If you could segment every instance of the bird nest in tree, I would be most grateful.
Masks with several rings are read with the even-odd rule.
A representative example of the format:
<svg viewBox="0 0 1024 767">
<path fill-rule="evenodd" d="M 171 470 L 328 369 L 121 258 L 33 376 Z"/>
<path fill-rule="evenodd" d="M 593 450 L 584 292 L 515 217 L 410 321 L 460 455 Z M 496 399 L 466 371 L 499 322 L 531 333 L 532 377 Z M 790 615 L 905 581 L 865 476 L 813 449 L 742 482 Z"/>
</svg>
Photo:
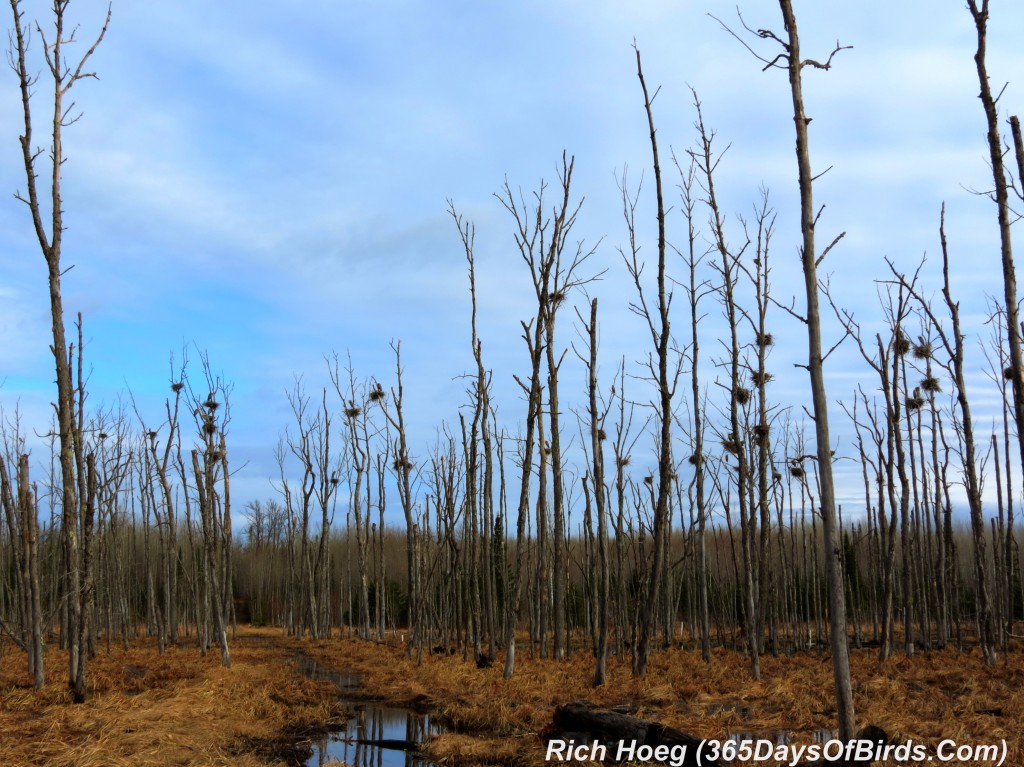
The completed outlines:
<svg viewBox="0 0 1024 767">
<path fill-rule="evenodd" d="M 751 376 L 753 382 L 757 387 L 762 387 L 773 379 L 773 375 L 769 372 L 754 371 Z"/>
<path fill-rule="evenodd" d="M 772 347 L 774 343 L 774 336 L 770 333 L 759 334 L 759 332 L 756 336 L 757 345 L 762 348 Z"/>
<path fill-rule="evenodd" d="M 732 437 L 722 440 L 722 445 L 725 450 L 730 453 L 737 456 L 740 455 L 741 449 L 741 443 L 736 437 Z"/>
<path fill-rule="evenodd" d="M 382 387 L 378 383 L 377 387 L 371 390 L 368 396 L 369 401 L 375 403 L 383 401 L 385 397 L 385 393 Z"/>
<path fill-rule="evenodd" d="M 736 387 L 733 392 L 734 398 L 738 404 L 742 405 L 749 402 L 751 394 L 750 390 L 742 387 Z"/>
<path fill-rule="evenodd" d="M 361 408 L 355 406 L 351 406 L 344 409 L 344 413 L 347 418 L 352 419 L 357 418 L 362 412 Z"/>
<path fill-rule="evenodd" d="M 913 355 L 916 359 L 925 360 L 932 356 L 933 348 L 931 342 L 923 341 L 913 347 Z"/>
<path fill-rule="evenodd" d="M 921 380 L 921 389 L 927 392 L 936 393 L 941 392 L 941 383 L 936 377 L 928 376 Z"/>
<path fill-rule="evenodd" d="M 184 385 L 182 382 L 175 382 L 171 384 L 171 388 L 173 392 L 178 393 L 183 389 Z"/>
<path fill-rule="evenodd" d="M 902 356 L 909 352 L 912 346 L 910 339 L 901 332 L 894 340 L 894 350 L 897 356 Z"/>
<path fill-rule="evenodd" d="M 912 412 L 915 411 L 920 410 L 924 403 L 924 399 L 916 393 L 914 395 L 907 397 L 905 403 L 908 410 Z"/>
<path fill-rule="evenodd" d="M 753 433 L 759 445 L 766 447 L 768 446 L 770 434 L 770 426 L 764 422 L 753 426 Z"/>
</svg>

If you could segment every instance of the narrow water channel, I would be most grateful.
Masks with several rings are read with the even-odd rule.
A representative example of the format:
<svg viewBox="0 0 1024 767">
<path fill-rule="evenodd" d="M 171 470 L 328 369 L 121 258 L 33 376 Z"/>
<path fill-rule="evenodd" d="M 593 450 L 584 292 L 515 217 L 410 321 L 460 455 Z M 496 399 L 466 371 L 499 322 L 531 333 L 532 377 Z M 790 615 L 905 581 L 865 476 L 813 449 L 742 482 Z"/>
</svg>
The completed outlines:
<svg viewBox="0 0 1024 767">
<path fill-rule="evenodd" d="M 422 744 L 430 735 L 439 733 L 440 728 L 428 715 L 374 703 L 360 703 L 342 729 L 313 744 L 313 755 L 306 763 L 308 767 L 318 767 L 339 762 L 352 767 L 436 767 L 433 762 L 425 761 L 407 748 L 411 744 Z"/>
<path fill-rule="evenodd" d="M 359 683 L 358 675 L 331 671 L 305 656 L 298 656 L 297 661 L 301 672 L 312 678 L 330 681 L 338 688 L 341 701 L 351 705 L 351 715 L 342 727 L 312 744 L 312 755 L 306 763 L 307 767 L 321 767 L 340 763 L 354 767 L 438 767 L 433 763 L 416 756 L 416 748 L 432 735 L 442 732 L 441 725 L 428 714 L 373 701 L 357 700 L 354 692 Z"/>
</svg>

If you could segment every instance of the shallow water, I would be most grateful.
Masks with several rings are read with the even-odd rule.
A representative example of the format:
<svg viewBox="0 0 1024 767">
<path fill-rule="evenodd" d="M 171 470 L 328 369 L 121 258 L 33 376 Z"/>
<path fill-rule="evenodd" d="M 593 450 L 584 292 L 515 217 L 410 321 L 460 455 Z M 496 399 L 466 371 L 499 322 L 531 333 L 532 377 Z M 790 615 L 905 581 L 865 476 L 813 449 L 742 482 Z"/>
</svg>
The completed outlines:
<svg viewBox="0 0 1024 767">
<path fill-rule="evenodd" d="M 359 705 L 343 729 L 318 742 L 313 743 L 313 756 L 305 763 L 310 767 L 318 767 L 339 761 L 352 767 L 434 767 L 434 763 L 425 760 L 408 751 L 360 741 L 390 741 L 420 744 L 430 736 L 441 731 L 440 726 L 427 715 L 404 709 L 371 703 Z"/>
<path fill-rule="evenodd" d="M 429 737 L 442 731 L 441 726 L 428 714 L 375 702 L 353 702 L 346 699 L 345 691 L 354 691 L 359 685 L 359 675 L 330 671 L 307 657 L 301 656 L 298 660 L 300 671 L 311 678 L 329 680 L 338 687 L 341 701 L 353 703 L 352 714 L 341 728 L 318 741 L 312 743 L 312 756 L 306 762 L 307 767 L 321 767 L 340 762 L 351 767 L 437 767 L 434 763 L 420 758 L 410 749 L 422 743 Z"/>
</svg>

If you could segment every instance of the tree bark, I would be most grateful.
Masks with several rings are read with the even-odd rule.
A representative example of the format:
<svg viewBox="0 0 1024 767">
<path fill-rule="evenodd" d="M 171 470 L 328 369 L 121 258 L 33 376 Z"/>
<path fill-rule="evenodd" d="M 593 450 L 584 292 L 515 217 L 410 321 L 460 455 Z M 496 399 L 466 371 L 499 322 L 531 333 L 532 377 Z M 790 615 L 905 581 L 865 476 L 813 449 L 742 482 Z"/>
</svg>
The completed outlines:
<svg viewBox="0 0 1024 767">
<path fill-rule="evenodd" d="M 849 740 L 855 735 L 855 715 L 849 666 L 846 612 L 839 548 L 836 543 L 835 518 L 835 497 L 829 428 L 827 392 L 824 381 L 817 267 L 820 258 L 815 245 L 816 218 L 813 199 L 813 175 L 810 161 L 808 131 L 809 118 L 805 115 L 802 85 L 802 70 L 806 63 L 801 58 L 797 21 L 791 0 L 779 0 L 787 35 L 786 56 L 792 99 L 801 204 L 801 232 L 803 241 L 800 253 L 805 283 L 808 344 L 808 365 L 814 418 L 829 604 L 833 672 L 840 739 Z"/>
</svg>

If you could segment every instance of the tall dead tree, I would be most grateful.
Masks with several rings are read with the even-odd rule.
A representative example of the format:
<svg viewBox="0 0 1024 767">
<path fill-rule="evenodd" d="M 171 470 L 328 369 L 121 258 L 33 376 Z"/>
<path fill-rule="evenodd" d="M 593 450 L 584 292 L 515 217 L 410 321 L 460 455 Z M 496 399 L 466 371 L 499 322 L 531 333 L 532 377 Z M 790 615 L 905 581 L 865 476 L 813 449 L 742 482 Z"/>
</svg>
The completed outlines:
<svg viewBox="0 0 1024 767">
<path fill-rule="evenodd" d="M 841 739 L 849 740 L 855 736 L 855 714 L 850 675 L 845 597 L 841 565 L 841 551 L 837 542 L 835 519 L 835 497 L 828 415 L 828 400 L 824 379 L 817 269 L 822 260 L 842 235 L 838 237 L 819 254 L 814 241 L 819 211 L 815 211 L 813 197 L 813 173 L 811 168 L 808 131 L 809 120 L 804 109 L 802 72 L 806 65 L 828 70 L 833 56 L 840 50 L 838 44 L 824 64 L 808 59 L 802 59 L 796 18 L 791 0 L 779 0 L 788 41 L 782 41 L 791 89 L 801 205 L 801 232 L 803 241 L 800 253 L 805 282 L 808 347 L 808 373 L 810 378 L 815 431 L 819 486 L 829 604 L 830 633 L 839 733 Z"/>
<path fill-rule="evenodd" d="M 996 203 L 1000 241 L 1000 257 L 1004 286 L 1003 304 L 1006 315 L 1006 338 L 1010 360 L 1009 375 L 1012 386 L 1013 413 L 1016 424 L 1021 461 L 1024 465 L 1024 356 L 1022 352 L 1021 327 L 1012 243 L 1011 225 L 1016 217 L 1010 206 L 1008 181 L 1004 158 L 1004 147 L 999 128 L 998 101 L 1003 93 L 993 94 L 987 69 L 987 41 L 989 14 L 989 0 L 968 0 L 968 7 L 976 27 L 977 45 L 974 57 L 980 86 L 979 96 L 985 113 L 990 166 L 993 174 L 994 188 L 992 195 Z M 1019 122 L 1016 117 L 1011 117 L 1011 126 L 1016 153 L 1018 172 L 1024 171 L 1024 143 L 1021 139 Z"/>
<path fill-rule="evenodd" d="M 350 358 L 347 368 L 348 386 L 343 388 L 340 365 L 336 354 L 329 368 L 332 384 L 344 405 L 343 409 L 347 447 L 345 453 L 348 478 L 350 522 L 354 523 L 356 541 L 359 619 L 359 631 L 361 638 L 369 640 L 371 620 L 369 605 L 369 574 L 368 565 L 371 491 L 370 474 L 371 469 L 369 416 L 364 400 L 365 391 L 357 386 Z M 383 593 L 378 587 L 376 598 L 378 608 L 382 605 Z"/>
<path fill-rule="evenodd" d="M 502 194 L 496 196 L 513 218 L 515 225 L 514 238 L 521 257 L 529 268 L 537 302 L 537 313 L 532 320 L 522 322 L 523 336 L 529 353 L 531 370 L 528 384 L 517 376 L 516 380 L 527 398 L 526 432 L 520 448 L 521 474 L 517 512 L 517 550 L 507 607 L 505 678 L 510 678 L 514 672 L 516 621 L 521 603 L 523 566 L 526 553 L 526 523 L 529 510 L 533 455 L 539 432 L 543 433 L 543 398 L 542 363 L 548 359 L 548 384 L 557 379 L 557 364 L 544 352 L 553 340 L 554 313 L 571 288 L 581 283 L 572 274 L 588 255 L 579 248 L 568 267 L 561 261 L 568 237 L 582 202 L 570 208 L 570 191 L 573 162 L 564 155 L 559 179 L 561 195 L 550 216 L 546 213 L 544 193 L 547 185 L 542 181 L 539 190 L 534 193 L 535 203 L 528 206 L 521 193 L 517 196 L 506 181 Z M 546 500 L 544 492 L 538 492 L 538 507 L 543 510 Z M 541 444 L 542 451 L 554 448 Z M 551 426 L 557 429 L 557 417 Z M 546 479 L 542 468 L 540 480 Z M 555 505 L 562 502 L 560 494 Z M 557 396 L 552 411 L 557 408 Z M 560 555 L 559 564 L 565 565 Z M 552 326 L 549 336 L 548 323 Z"/>
<path fill-rule="evenodd" d="M 768 29 L 752 30 L 743 23 L 746 30 L 762 39 L 772 40 L 782 48 L 771 60 L 754 53 L 764 65 L 764 70 L 775 68 L 787 71 L 791 94 L 800 198 L 801 258 L 806 300 L 805 314 L 800 318 L 807 328 L 808 358 L 806 369 L 809 375 L 815 433 L 820 507 L 823 531 L 834 682 L 840 739 L 849 740 L 855 736 L 855 716 L 849 666 L 846 606 L 840 547 L 836 533 L 836 510 L 828 414 L 828 401 L 824 378 L 824 359 L 819 302 L 818 267 L 829 252 L 842 237 L 842 232 L 819 253 L 816 244 L 816 228 L 821 211 L 814 208 L 813 183 L 816 177 L 811 168 L 808 127 L 811 120 L 805 112 L 802 76 L 806 67 L 828 71 L 836 54 L 843 49 L 838 43 L 824 62 L 802 57 L 796 16 L 792 0 L 779 0 L 784 28 L 783 36 Z"/>
<path fill-rule="evenodd" d="M 656 391 L 654 408 L 657 430 L 656 442 L 658 454 L 656 487 L 652 488 L 654 492 L 653 538 L 650 571 L 646 591 L 643 595 L 636 649 L 633 661 L 634 676 L 644 676 L 647 671 L 652 636 L 655 630 L 666 563 L 666 540 L 674 475 L 671 446 L 671 432 L 673 417 L 672 403 L 679 374 L 679 365 L 672 363 L 671 329 L 669 316 L 672 296 L 666 269 L 666 219 L 661 172 L 653 110 L 653 101 L 657 94 L 650 95 L 643 73 L 639 48 L 635 50 L 638 76 L 641 86 L 650 141 L 654 174 L 657 230 L 657 276 L 651 304 L 640 279 L 643 267 L 639 257 L 635 216 L 637 198 L 629 196 L 624 178 L 622 184 L 624 210 L 630 241 L 629 253 L 623 253 L 627 268 L 639 296 L 630 308 L 645 321 L 655 351 L 648 359 L 647 366 Z"/>
<path fill-rule="evenodd" d="M 404 390 L 400 351 L 400 342 L 392 342 L 392 348 L 395 354 L 396 376 L 396 387 L 391 390 L 391 399 L 394 405 L 389 406 L 387 396 L 379 382 L 372 387 L 367 399 L 377 404 L 396 433 L 392 447 L 395 456 L 393 466 L 398 487 L 399 497 L 406 523 L 406 545 L 409 599 L 409 626 L 411 641 L 408 647 L 410 653 L 415 648 L 418 661 L 421 656 L 424 637 L 422 603 L 423 596 L 418 558 L 419 532 L 415 510 L 415 500 L 413 496 L 413 474 L 414 464 L 410 457 L 404 413 Z"/>
<path fill-rule="evenodd" d="M 41 689 L 44 683 L 44 664 L 43 660 L 44 626 L 41 598 L 38 521 L 34 489 L 29 480 L 29 455 L 21 452 L 17 458 L 16 479 L 13 483 L 7 467 L 7 456 L 0 454 L 0 503 L 5 513 L 15 568 L 18 600 L 19 632 L 10 631 L 0 615 L 0 623 L 27 653 L 28 669 L 32 675 L 35 689 Z M 23 444 L 18 434 L 14 436 L 15 447 L 22 448 Z"/>
<path fill-rule="evenodd" d="M 227 429 L 230 421 L 229 396 L 230 387 L 212 374 L 208 361 L 204 357 L 203 364 L 208 393 L 205 398 L 199 398 L 189 387 L 189 398 L 198 431 L 198 446 L 191 451 L 191 456 L 196 502 L 200 516 L 203 552 L 202 583 L 202 601 L 205 614 L 212 615 L 215 637 L 221 652 L 222 665 L 229 668 L 231 664 L 227 630 L 233 608 L 231 554 L 230 477 L 227 452 Z"/>
<path fill-rule="evenodd" d="M 493 477 L 494 473 L 493 438 L 490 423 L 491 408 L 490 399 L 491 372 L 484 367 L 482 345 L 477 326 L 477 298 L 474 244 L 475 240 L 475 225 L 465 221 L 450 202 L 449 211 L 459 231 L 467 261 L 471 306 L 471 346 L 476 369 L 469 392 L 473 408 L 473 417 L 465 450 L 467 519 L 473 540 L 479 539 L 479 545 L 475 546 L 473 566 L 475 573 L 472 577 L 473 601 L 484 631 L 488 638 L 488 658 L 493 660 L 496 641 L 496 588 L 492 549 L 495 532 L 493 504 Z M 478 630 L 476 654 L 481 656 L 481 638 Z M 479 464 L 481 456 L 483 460 L 482 474 Z"/>
<path fill-rule="evenodd" d="M 608 637 L 610 624 L 609 607 L 611 584 L 608 546 L 607 497 L 605 482 L 604 455 L 603 443 L 606 438 L 605 424 L 611 403 L 599 410 L 598 363 L 598 301 L 595 297 L 591 302 L 589 320 L 584 323 L 588 355 L 578 354 L 584 361 L 587 371 L 588 414 L 587 423 L 590 441 L 591 464 L 588 474 L 593 486 L 593 504 L 598 523 L 597 540 L 597 565 L 595 597 L 597 610 L 595 632 L 595 664 L 594 687 L 605 684 L 607 673 Z M 588 493 L 586 476 L 584 481 L 584 492 Z M 577 315 L 582 323 L 584 319 L 577 309 Z"/>
<path fill-rule="evenodd" d="M 689 279 L 685 286 L 690 312 L 691 329 L 689 351 L 691 393 L 689 435 L 692 451 L 689 462 L 694 472 L 691 488 L 687 491 L 691 498 L 691 507 L 696 509 L 696 536 L 698 608 L 702 659 L 707 663 L 711 660 L 711 645 L 708 594 L 709 579 L 706 540 L 706 527 L 709 514 L 706 484 L 705 438 L 706 418 L 700 378 L 700 342 L 699 327 L 701 316 L 700 301 L 714 291 L 706 280 L 698 282 L 697 270 L 706 253 L 699 253 L 696 247 L 697 231 L 695 220 L 696 199 L 694 195 L 698 164 L 695 158 L 691 156 L 689 166 L 685 171 L 677 164 L 681 177 L 682 210 L 687 223 L 687 250 L 682 254 L 687 267 Z M 694 92 L 695 104 L 699 102 Z"/>
<path fill-rule="evenodd" d="M 84 702 L 84 691 L 74 687 L 79 665 L 78 627 L 80 622 L 79 517 L 79 480 L 84 468 L 76 461 L 75 446 L 81 439 L 75 416 L 75 400 L 71 358 L 65 332 L 61 279 L 66 269 L 62 264 L 64 227 L 61 176 L 65 158 L 62 132 L 81 117 L 64 101 L 70 89 L 80 80 L 96 76 L 84 67 L 106 34 L 112 12 L 109 7 L 101 30 L 92 45 L 75 64 L 65 56 L 65 47 L 74 43 L 77 26 L 66 32 L 65 21 L 69 0 L 54 0 L 52 8 L 54 30 L 51 37 L 37 22 L 35 28 L 52 88 L 52 107 L 47 147 L 36 145 L 33 134 L 32 97 L 39 79 L 29 59 L 30 26 L 25 23 L 20 0 L 10 0 L 13 24 L 9 57 L 19 83 L 23 121 L 20 141 L 26 184 L 26 194 L 16 193 L 16 197 L 28 206 L 36 237 L 47 267 L 52 335 L 57 388 L 56 411 L 60 454 L 62 529 L 65 553 L 68 615 L 69 683 L 75 690 L 75 702 Z M 42 156 L 47 167 L 44 171 L 39 160 Z"/>
<path fill-rule="evenodd" d="M 930 305 L 904 276 L 890 264 L 890 268 L 898 282 L 916 299 L 935 331 L 948 357 L 946 368 L 952 377 L 955 394 L 961 417 L 960 428 L 963 446 L 962 467 L 969 508 L 974 557 L 975 583 L 978 616 L 979 640 L 986 665 L 993 666 L 997 663 L 997 642 L 988 582 L 985 531 L 981 479 L 979 475 L 972 415 L 967 395 L 964 338 L 961 327 L 958 302 L 953 298 L 950 280 L 948 246 L 945 230 L 945 209 L 943 205 L 939 233 L 943 259 L 943 283 L 942 294 L 952 326 L 948 333 L 932 310 Z"/>
</svg>

